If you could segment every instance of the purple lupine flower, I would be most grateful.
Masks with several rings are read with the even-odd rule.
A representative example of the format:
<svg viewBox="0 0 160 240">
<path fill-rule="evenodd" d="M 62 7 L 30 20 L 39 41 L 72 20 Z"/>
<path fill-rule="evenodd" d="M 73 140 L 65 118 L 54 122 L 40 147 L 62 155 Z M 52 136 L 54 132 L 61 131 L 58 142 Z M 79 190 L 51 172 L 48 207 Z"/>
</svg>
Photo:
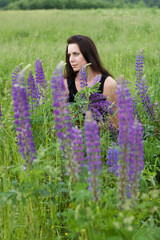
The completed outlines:
<svg viewBox="0 0 160 240">
<path fill-rule="evenodd" d="M 18 75 L 14 84 L 13 83 L 12 92 L 13 101 L 14 113 L 15 121 L 18 140 L 19 148 L 19 150 L 22 156 L 26 162 L 26 165 L 31 164 L 35 158 L 35 152 L 36 154 L 35 145 L 33 141 L 33 137 L 31 129 L 30 119 L 29 108 L 25 86 L 24 80 L 25 72 L 26 68 L 22 70 Z"/>
<path fill-rule="evenodd" d="M 57 136 L 59 138 L 59 142 L 63 150 L 65 147 L 66 142 L 68 141 L 70 142 L 72 138 L 72 127 L 69 109 L 66 107 L 68 107 L 67 96 L 67 92 L 64 83 L 63 70 L 63 66 L 62 62 L 60 62 L 55 69 L 51 80 L 51 85 L 53 97 L 53 107 L 55 108 L 54 112 L 56 124 Z"/>
<path fill-rule="evenodd" d="M 154 117 L 154 115 L 153 108 L 148 95 L 148 88 L 146 84 L 146 80 L 144 76 L 143 78 L 143 49 L 142 51 L 141 49 L 136 58 L 136 65 L 137 77 L 136 84 L 136 88 L 141 99 L 141 101 L 145 110 L 150 118 L 153 119 Z"/>
<path fill-rule="evenodd" d="M 91 87 L 92 87 L 99 82 L 100 82 L 102 75 L 100 74 L 101 75 L 97 75 L 94 79 Z"/>
<path fill-rule="evenodd" d="M 78 177 L 78 173 L 82 172 L 81 171 L 81 169 L 84 165 L 85 158 L 84 157 L 84 150 L 83 143 L 82 130 L 77 128 L 77 126 L 71 129 L 73 129 L 73 141 L 72 146 L 73 154 L 73 158 L 75 162 L 76 164 L 77 162 L 77 167 L 75 172 Z"/>
<path fill-rule="evenodd" d="M 105 96 L 102 94 L 95 92 L 93 93 L 91 93 L 89 97 L 89 104 L 86 102 L 88 105 L 88 110 L 91 111 L 92 114 L 95 120 L 99 122 L 103 122 L 108 120 L 108 114 L 112 115 L 114 114 L 113 107 L 113 103 L 107 100 L 106 96 Z M 87 106 L 83 106 L 81 110 L 81 111 L 85 111 L 86 107 Z M 84 99 L 86 99 L 85 94 L 84 92 L 81 96 Z"/>
<path fill-rule="evenodd" d="M 18 74 L 20 71 L 22 67 L 22 64 L 20 64 L 15 70 L 12 74 L 12 84 L 13 86 L 16 81 Z"/>
<path fill-rule="evenodd" d="M 143 49 L 141 49 L 136 57 L 136 67 L 137 75 L 136 84 L 135 84 L 137 91 L 139 88 L 139 86 L 141 82 L 143 74 L 143 69 L 144 65 L 143 60 L 144 59 L 143 56 Z"/>
<path fill-rule="evenodd" d="M 101 122 L 102 124 L 103 120 L 103 116 L 101 112 L 96 108 L 93 106 L 91 105 L 93 104 L 89 104 L 88 108 L 88 112 L 89 110 L 92 114 L 94 118 L 97 122 Z"/>
<path fill-rule="evenodd" d="M 39 89 L 40 98 L 44 100 L 44 92 L 47 88 L 47 83 L 44 73 L 42 65 L 42 60 L 41 62 L 38 58 L 35 64 L 36 81 L 37 84 Z"/>
<path fill-rule="evenodd" d="M 111 103 L 111 102 L 107 100 L 106 96 L 105 96 L 102 94 L 95 92 L 91 94 L 89 98 L 89 103 L 90 101 L 89 105 L 97 109 L 101 114 L 105 116 L 109 114 L 112 115 L 114 114 L 113 107 L 113 103 Z"/>
<path fill-rule="evenodd" d="M 132 103 L 133 110 L 134 116 L 136 116 L 140 121 L 140 117 L 138 112 L 137 103 L 135 97 L 133 97 L 131 101 Z"/>
<path fill-rule="evenodd" d="M 107 98 L 102 94 L 96 92 L 92 93 L 89 92 L 91 91 L 87 91 L 81 95 L 82 98 L 88 100 L 86 101 L 87 107 L 86 106 L 86 105 L 80 110 L 85 112 L 87 110 L 91 111 L 95 120 L 101 122 L 106 121 L 108 117 L 108 114 L 113 115 L 114 113 L 112 103 L 109 101 L 107 101 Z M 84 88 L 88 86 L 86 69 L 90 64 L 91 63 L 85 65 L 85 66 L 81 68 L 79 72 L 79 76 L 81 87 L 82 88 Z M 92 87 L 101 80 L 101 75 L 97 75 L 94 79 L 93 83 L 91 87 Z"/>
<path fill-rule="evenodd" d="M 60 144 L 60 146 L 63 151 L 66 162 L 67 173 L 71 178 L 74 181 L 78 180 L 77 179 L 78 166 L 78 162 L 76 162 L 72 155 L 72 149 L 73 133 L 73 129 L 72 127 L 70 113 L 68 107 L 67 96 L 67 92 L 64 83 L 63 72 L 62 72 L 64 63 L 60 62 L 57 66 L 53 73 L 53 75 L 51 81 L 51 85 L 53 97 L 53 103 L 55 119 L 57 134 L 58 140 Z M 65 167 L 61 166 L 62 170 L 62 175 L 65 173 L 63 168 Z"/>
<path fill-rule="evenodd" d="M 108 166 L 109 164 L 109 172 L 113 172 L 116 175 L 118 175 L 119 171 L 119 167 L 118 163 L 119 159 L 119 152 L 117 147 L 115 147 L 115 143 L 112 143 L 112 147 L 109 147 L 107 153 L 107 159 L 108 159 L 106 163 Z"/>
<path fill-rule="evenodd" d="M 102 167 L 101 154 L 100 143 L 99 132 L 97 123 L 93 118 L 91 112 L 87 111 L 86 113 L 85 124 L 85 135 L 86 143 L 87 151 L 86 149 L 87 155 L 88 172 L 89 176 L 88 180 L 89 184 L 89 190 L 91 190 L 93 194 L 93 199 L 97 201 L 98 201 L 99 197 L 99 177 L 101 173 Z"/>
<path fill-rule="evenodd" d="M 86 69 L 88 65 L 87 63 L 86 65 L 81 68 L 79 72 L 79 77 L 81 88 L 83 88 L 87 86 L 88 86 L 87 76 Z"/>
<path fill-rule="evenodd" d="M 47 81 L 46 81 L 42 65 L 42 60 L 41 62 L 38 58 L 35 64 L 36 79 L 37 84 L 40 84 L 41 87 L 45 89 L 47 89 Z"/>
<path fill-rule="evenodd" d="M 143 135 L 143 129 L 141 123 L 137 120 L 135 120 L 133 125 L 132 128 L 132 132 L 134 135 L 134 141 L 131 146 L 132 148 L 131 150 L 133 154 L 132 157 L 130 164 L 129 173 L 129 182 L 131 183 L 130 186 L 130 194 L 133 199 L 135 198 L 136 199 L 138 195 L 139 180 L 143 169 L 144 168 L 144 164 L 143 157 L 144 159 L 143 148 L 143 141 L 142 143 Z M 134 160 L 133 158 L 134 155 Z"/>
<path fill-rule="evenodd" d="M 126 85 L 126 82 L 121 77 L 118 81 L 117 95 L 118 97 L 119 115 L 118 113 L 119 119 L 119 131 L 118 144 L 120 149 L 119 154 L 119 160 L 120 158 L 119 165 L 120 165 L 119 172 L 118 177 L 119 175 L 119 198 L 122 205 L 125 201 L 127 196 L 130 197 L 132 196 L 131 190 L 131 186 L 134 180 L 132 176 L 139 173 L 135 173 L 135 171 L 139 170 L 135 167 L 137 165 L 136 154 L 137 154 L 136 150 L 138 149 L 138 145 L 142 147 L 142 138 L 140 137 L 138 142 L 137 137 L 137 132 L 139 132 L 140 127 L 140 123 L 137 125 L 135 125 L 133 116 L 133 112 L 132 101 L 129 90 Z M 140 161 L 138 165 L 141 165 Z"/>
<path fill-rule="evenodd" d="M 36 82 L 32 74 L 31 70 L 30 69 L 29 74 L 27 81 L 27 95 L 30 96 L 31 100 L 31 108 L 33 111 L 34 107 L 34 106 L 38 106 L 39 105 L 40 97 L 39 90 Z"/>
<path fill-rule="evenodd" d="M 141 100 L 145 110 L 146 110 L 147 113 L 150 118 L 153 119 L 154 117 L 153 107 L 151 103 L 147 92 L 148 92 L 148 87 L 147 89 L 146 81 L 145 77 L 143 77 L 141 83 L 139 87 L 139 92 Z"/>
<path fill-rule="evenodd" d="M 117 96 L 117 100 L 119 109 L 118 113 L 119 121 L 119 129 L 118 144 L 120 148 L 119 159 L 120 157 L 120 162 L 119 183 L 119 195 L 121 203 L 124 203 L 126 198 L 126 192 L 128 188 L 128 177 L 129 179 L 128 173 L 130 161 L 131 153 L 131 147 L 133 140 L 132 128 L 134 120 L 133 117 L 133 108 L 131 102 L 132 101 L 129 90 L 126 85 L 126 82 L 121 78 L 118 79 Z"/>
</svg>

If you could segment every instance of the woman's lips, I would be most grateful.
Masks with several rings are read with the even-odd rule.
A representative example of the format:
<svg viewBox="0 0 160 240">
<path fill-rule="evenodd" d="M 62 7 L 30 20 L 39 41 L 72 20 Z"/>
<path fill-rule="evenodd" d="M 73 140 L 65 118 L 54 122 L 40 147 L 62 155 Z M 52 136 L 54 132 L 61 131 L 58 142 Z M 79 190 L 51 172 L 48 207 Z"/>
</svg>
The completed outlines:
<svg viewBox="0 0 160 240">
<path fill-rule="evenodd" d="M 78 65 L 72 65 L 72 68 L 74 68 Z"/>
</svg>

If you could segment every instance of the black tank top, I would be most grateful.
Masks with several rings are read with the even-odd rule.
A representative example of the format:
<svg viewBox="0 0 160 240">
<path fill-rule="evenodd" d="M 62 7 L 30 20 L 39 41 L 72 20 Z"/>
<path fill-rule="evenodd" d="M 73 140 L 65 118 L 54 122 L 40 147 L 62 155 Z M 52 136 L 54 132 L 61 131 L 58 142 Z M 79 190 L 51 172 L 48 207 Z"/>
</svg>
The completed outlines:
<svg viewBox="0 0 160 240">
<path fill-rule="evenodd" d="M 78 91 L 77 91 L 75 83 L 75 79 L 74 79 L 70 77 L 68 79 L 67 77 L 67 82 L 69 93 L 68 102 L 74 102 L 74 97 Z M 103 93 L 103 89 L 105 80 L 109 75 L 105 74 L 106 75 L 102 75 L 100 82 L 99 80 L 100 84 L 98 89 L 98 93 L 102 93 L 101 94 Z"/>
</svg>

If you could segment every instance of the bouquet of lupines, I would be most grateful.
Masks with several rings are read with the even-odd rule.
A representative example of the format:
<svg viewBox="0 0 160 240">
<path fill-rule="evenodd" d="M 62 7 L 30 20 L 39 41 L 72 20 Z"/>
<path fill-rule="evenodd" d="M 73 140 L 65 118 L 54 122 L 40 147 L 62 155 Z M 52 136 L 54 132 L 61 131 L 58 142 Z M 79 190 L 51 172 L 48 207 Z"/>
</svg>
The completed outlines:
<svg viewBox="0 0 160 240">
<path fill-rule="evenodd" d="M 78 111 L 85 116 L 86 111 L 89 110 L 92 114 L 94 119 L 98 122 L 102 123 L 107 122 L 111 125 L 108 120 L 109 120 L 109 115 L 113 115 L 114 113 L 113 109 L 113 105 L 109 100 L 108 102 L 107 97 L 100 93 L 98 93 L 99 82 L 101 78 L 101 75 L 96 76 L 91 87 L 88 87 L 87 76 L 86 69 L 89 64 L 86 64 L 81 70 L 80 68 L 79 77 L 82 90 L 76 94 L 75 99 L 78 104 Z"/>
</svg>

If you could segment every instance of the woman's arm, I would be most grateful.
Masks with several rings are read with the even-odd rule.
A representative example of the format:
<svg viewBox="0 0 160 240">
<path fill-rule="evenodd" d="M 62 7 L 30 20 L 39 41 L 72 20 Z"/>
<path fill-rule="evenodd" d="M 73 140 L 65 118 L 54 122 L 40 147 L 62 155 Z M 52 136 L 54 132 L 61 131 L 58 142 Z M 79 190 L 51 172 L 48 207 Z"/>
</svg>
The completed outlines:
<svg viewBox="0 0 160 240">
<path fill-rule="evenodd" d="M 117 103 L 117 97 L 116 93 L 117 89 L 117 84 L 115 80 L 111 77 L 107 77 L 104 83 L 103 91 L 103 95 L 105 95 L 106 96 L 108 101 L 112 102 L 115 106 L 113 108 L 114 112 L 116 112 L 114 116 L 112 117 L 111 115 L 111 122 L 114 127 L 118 128 L 118 113 L 116 111 L 118 110 Z"/>
</svg>

